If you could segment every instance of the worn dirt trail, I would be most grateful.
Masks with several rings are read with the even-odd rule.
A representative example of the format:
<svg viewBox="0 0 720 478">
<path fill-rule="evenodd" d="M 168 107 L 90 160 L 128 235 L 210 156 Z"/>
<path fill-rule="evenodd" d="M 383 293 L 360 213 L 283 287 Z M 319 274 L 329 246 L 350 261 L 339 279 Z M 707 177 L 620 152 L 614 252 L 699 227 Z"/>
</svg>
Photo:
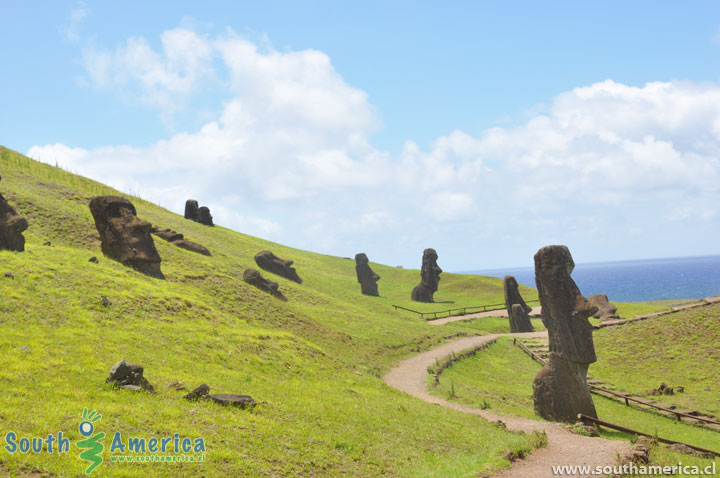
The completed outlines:
<svg viewBox="0 0 720 478">
<path fill-rule="evenodd" d="M 504 478 L 552 478 L 559 475 L 553 475 L 552 465 L 607 466 L 617 464 L 617 454 L 623 455 L 631 446 L 626 442 L 587 437 L 571 433 L 558 424 L 518 417 L 498 415 L 488 411 L 466 407 L 431 395 L 426 388 L 427 368 L 444 357 L 484 345 L 502 336 L 513 336 L 529 338 L 546 336 L 546 332 L 533 332 L 535 333 L 495 334 L 461 338 L 412 357 L 401 362 L 382 378 L 390 386 L 427 402 L 439 405 L 465 413 L 477 415 L 491 421 L 503 420 L 509 430 L 527 432 L 546 431 L 549 445 L 535 451 L 523 460 L 516 461 L 510 469 L 501 472 L 494 476 Z"/>
<path fill-rule="evenodd" d="M 429 320 L 426 323 L 433 325 L 441 325 L 453 322 L 472 319 L 488 317 L 507 317 L 507 309 L 499 309 L 490 311 L 458 316 L 452 316 L 439 319 Z M 528 314 L 532 317 L 541 315 L 541 306 L 532 307 L 532 311 Z"/>
</svg>

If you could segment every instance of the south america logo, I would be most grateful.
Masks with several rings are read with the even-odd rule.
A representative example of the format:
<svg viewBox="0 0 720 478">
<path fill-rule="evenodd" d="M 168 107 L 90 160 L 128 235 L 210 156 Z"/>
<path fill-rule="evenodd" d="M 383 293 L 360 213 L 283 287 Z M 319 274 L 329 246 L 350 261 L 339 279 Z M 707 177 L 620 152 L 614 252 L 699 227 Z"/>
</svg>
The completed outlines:
<svg viewBox="0 0 720 478">
<path fill-rule="evenodd" d="M 92 436 L 94 429 L 94 423 L 103 417 L 95 411 L 88 413 L 88 409 L 84 408 L 82 415 L 83 420 L 79 426 L 79 432 L 85 439 L 77 442 L 77 447 L 83 450 L 79 455 L 82 460 L 90 462 L 90 464 L 85 471 L 85 474 L 88 475 L 98 466 L 104 461 L 101 456 L 104 446 L 101 441 L 106 437 L 105 433 L 101 432 Z"/>
</svg>

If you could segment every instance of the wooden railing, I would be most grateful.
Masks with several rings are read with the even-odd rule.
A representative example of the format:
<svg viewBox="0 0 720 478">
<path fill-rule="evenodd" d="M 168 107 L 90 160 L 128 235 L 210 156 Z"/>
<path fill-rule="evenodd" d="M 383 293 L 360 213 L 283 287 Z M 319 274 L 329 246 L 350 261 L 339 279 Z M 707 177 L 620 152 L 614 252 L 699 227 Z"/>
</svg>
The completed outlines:
<svg viewBox="0 0 720 478">
<path fill-rule="evenodd" d="M 396 310 L 400 309 L 420 315 L 423 320 L 433 320 L 454 315 L 464 315 L 471 313 L 484 312 L 498 310 L 502 310 L 506 308 L 506 304 L 504 301 L 503 303 L 455 308 L 440 311 L 424 312 L 418 311 L 397 305 L 391 305 Z M 539 299 L 526 301 L 526 303 L 532 303 L 539 302 Z"/>
<path fill-rule="evenodd" d="M 667 439 L 651 435 L 604 421 L 591 417 L 582 414 L 578 414 L 578 419 L 586 424 L 590 423 L 609 428 L 633 435 L 649 437 L 658 441 L 659 442 L 669 444 L 678 444 L 686 446 L 694 450 L 714 456 L 720 457 L 720 453 L 685 443 Z"/>
<path fill-rule="evenodd" d="M 697 416 L 687 413 L 669 409 L 640 399 L 593 384 L 587 384 L 592 393 L 599 394 L 603 393 L 623 399 L 628 407 L 631 401 L 675 416 L 678 421 L 682 421 L 682 417 L 705 423 L 716 425 L 720 426 L 720 421 L 700 416 Z M 531 350 L 518 338 L 513 338 L 513 343 L 518 346 L 532 358 L 542 365 L 546 365 L 547 361 L 538 354 Z"/>
</svg>

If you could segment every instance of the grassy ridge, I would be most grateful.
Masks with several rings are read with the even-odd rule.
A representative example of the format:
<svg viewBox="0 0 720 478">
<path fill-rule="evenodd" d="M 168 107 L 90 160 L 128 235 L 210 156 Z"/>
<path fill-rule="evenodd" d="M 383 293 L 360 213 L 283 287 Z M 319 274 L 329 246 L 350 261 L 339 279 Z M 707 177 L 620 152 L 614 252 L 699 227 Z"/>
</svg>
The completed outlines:
<svg viewBox="0 0 720 478">
<path fill-rule="evenodd" d="M 169 227 L 210 248 L 213 257 L 199 256 L 156 239 L 167 281 L 151 279 L 102 256 L 87 202 L 95 195 L 118 193 L 98 183 L 31 160 L 0 147 L 0 191 L 30 223 L 25 253 L 0 252 L 0 387 L 0 432 L 14 431 L 25 438 L 63 431 L 74 442 L 80 438 L 77 427 L 83 406 L 99 410 L 103 416 L 97 430 L 137 436 L 166 436 L 176 432 L 189 437 L 205 437 L 208 450 L 203 476 L 464 476 L 509 465 L 501 450 L 526 450 L 533 445 L 532 437 L 509 433 L 481 420 L 420 402 L 387 388 L 378 377 L 397 360 L 455 336 L 508 330 L 505 318 L 434 327 L 412 314 L 391 309 L 392 303 L 425 310 L 503 301 L 500 279 L 443 274 L 436 300 L 445 304 L 418 304 L 408 301 L 411 288 L 419 282 L 419 272 L 371 264 L 382 277 L 379 298 L 362 296 L 355 278 L 354 261 L 296 250 L 219 227 L 206 228 L 141 199 L 131 197 L 140 217 L 160 227 Z M 254 266 L 253 254 L 265 248 L 294 261 L 303 285 L 275 277 L 289 301 L 284 304 L 241 281 L 243 269 Z M 48 471 L 58 476 L 79 476 L 86 465 L 77 458 L 77 448 L 64 455 L 9 454 L 0 446 L 0 470 L 10 474 L 24 468 Z M 262 403 L 252 412 L 225 409 L 205 402 L 191 403 L 181 398 L 184 393 L 167 387 L 176 380 L 191 388 L 207 382 L 214 392 L 248 393 Z M 122 358 L 145 366 L 145 375 L 157 388 L 158 396 L 114 391 L 103 383 L 111 365 Z M 102 476 L 198 476 L 197 466 L 110 464 L 107 440 Z M 113 305 L 103 308 L 99 297 L 106 296 Z M 88 263 L 90 256 L 99 256 L 100 264 Z"/>
</svg>

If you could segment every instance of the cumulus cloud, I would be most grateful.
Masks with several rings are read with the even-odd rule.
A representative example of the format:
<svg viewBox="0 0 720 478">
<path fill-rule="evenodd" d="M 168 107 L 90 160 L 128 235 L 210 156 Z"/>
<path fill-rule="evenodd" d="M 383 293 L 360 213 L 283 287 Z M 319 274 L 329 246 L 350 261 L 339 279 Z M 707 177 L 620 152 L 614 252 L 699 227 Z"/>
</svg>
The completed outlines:
<svg viewBox="0 0 720 478">
<path fill-rule="evenodd" d="M 437 138 L 427 151 L 409 139 L 397 157 L 374 147 L 368 138 L 381 122 L 366 93 L 346 83 L 325 53 L 316 50 L 280 51 L 253 43 L 230 31 L 212 38 L 180 27 L 163 33 L 158 51 L 142 38 L 130 39 L 112 51 L 95 49 L 85 51 L 85 67 L 96 88 L 137 91 L 156 105 L 174 104 L 220 70 L 229 78 L 222 113 L 196 131 L 180 133 L 146 147 L 110 146 L 89 150 L 60 144 L 31 147 L 28 155 L 53 164 L 57 163 L 127 191 L 143 191 L 143 195 L 179 212 L 188 196 L 209 205 L 225 225 L 300 247 L 348 256 L 360 250 L 375 251 L 374 261 L 417 263 L 415 256 L 425 247 L 446 248 L 446 260 L 456 269 L 476 267 L 480 261 L 463 267 L 461 259 L 481 243 L 487 248 L 513 246 L 523 258 L 548 241 L 587 244 L 613 250 L 607 257 L 647 256 L 654 249 L 643 242 L 665 227 L 692 227 L 694 220 L 710 224 L 717 213 L 720 161 L 720 85 L 683 82 L 652 82 L 638 88 L 608 80 L 570 90 L 552 99 L 547 108 L 519 126 L 489 129 L 476 137 L 459 130 Z M 497 258 L 505 264 L 521 263 L 508 253 Z"/>
</svg>

